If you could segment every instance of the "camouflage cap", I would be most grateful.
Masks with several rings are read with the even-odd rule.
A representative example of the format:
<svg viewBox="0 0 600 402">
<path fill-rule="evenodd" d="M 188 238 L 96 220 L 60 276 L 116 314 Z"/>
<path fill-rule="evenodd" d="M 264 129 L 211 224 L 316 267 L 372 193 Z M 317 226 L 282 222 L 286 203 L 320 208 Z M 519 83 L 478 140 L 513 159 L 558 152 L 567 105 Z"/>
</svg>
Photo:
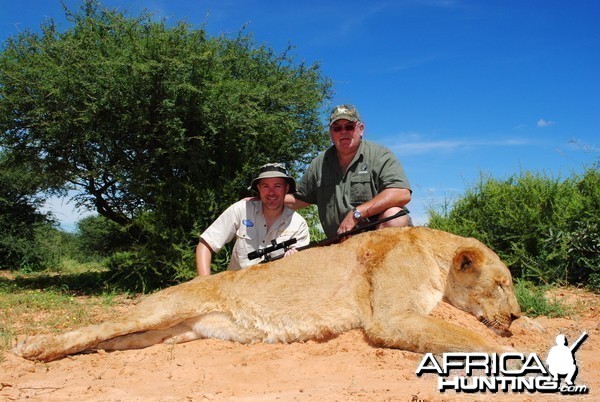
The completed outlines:
<svg viewBox="0 0 600 402">
<path fill-rule="evenodd" d="M 358 112 L 354 106 L 349 104 L 343 104 L 338 106 L 333 109 L 330 115 L 330 121 L 329 126 L 336 121 L 342 119 L 348 120 L 354 122 L 360 121 L 360 118 Z"/>
</svg>

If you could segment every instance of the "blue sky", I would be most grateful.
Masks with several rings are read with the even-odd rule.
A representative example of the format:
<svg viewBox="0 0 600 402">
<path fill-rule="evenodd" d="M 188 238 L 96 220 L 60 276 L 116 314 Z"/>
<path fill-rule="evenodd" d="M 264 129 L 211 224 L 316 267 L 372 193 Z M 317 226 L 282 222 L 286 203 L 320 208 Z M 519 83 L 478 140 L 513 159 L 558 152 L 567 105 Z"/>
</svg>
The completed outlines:
<svg viewBox="0 0 600 402">
<path fill-rule="evenodd" d="M 593 0 L 489 0 L 304 1 L 300 2 L 271 1 L 137 0 L 103 0 L 103 6 L 129 11 L 133 16 L 145 9 L 174 21 L 185 20 L 194 25 L 205 23 L 210 35 L 235 35 L 244 24 L 259 43 L 268 44 L 280 53 L 291 43 L 296 60 L 321 63 L 323 74 L 333 80 L 335 93 L 332 104 L 351 103 L 356 105 L 366 126 L 366 138 L 389 147 L 397 154 L 409 177 L 414 191 L 410 208 L 417 223 L 426 223 L 426 209 L 454 199 L 475 183 L 482 173 L 500 179 L 525 171 L 543 172 L 552 177 L 567 177 L 600 159 L 600 1 Z M 26 28 L 35 30 L 50 16 L 64 28 L 68 28 L 59 0 L 0 0 L 0 41 Z M 67 203 L 55 200 L 52 208 L 65 227 L 71 227 L 78 216 Z M 80 1 L 64 0 L 69 9 L 77 9 Z"/>
</svg>

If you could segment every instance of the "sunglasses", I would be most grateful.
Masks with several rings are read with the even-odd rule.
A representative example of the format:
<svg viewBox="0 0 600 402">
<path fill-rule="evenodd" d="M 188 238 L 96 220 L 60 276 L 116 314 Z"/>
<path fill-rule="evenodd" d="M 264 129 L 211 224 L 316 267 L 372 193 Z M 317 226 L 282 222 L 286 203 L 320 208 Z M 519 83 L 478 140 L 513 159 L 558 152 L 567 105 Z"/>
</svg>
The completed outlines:
<svg viewBox="0 0 600 402">
<path fill-rule="evenodd" d="M 340 132 L 343 130 L 351 132 L 355 130 L 358 124 L 356 123 L 351 123 L 353 124 L 331 126 L 331 130 L 334 132 Z"/>
</svg>

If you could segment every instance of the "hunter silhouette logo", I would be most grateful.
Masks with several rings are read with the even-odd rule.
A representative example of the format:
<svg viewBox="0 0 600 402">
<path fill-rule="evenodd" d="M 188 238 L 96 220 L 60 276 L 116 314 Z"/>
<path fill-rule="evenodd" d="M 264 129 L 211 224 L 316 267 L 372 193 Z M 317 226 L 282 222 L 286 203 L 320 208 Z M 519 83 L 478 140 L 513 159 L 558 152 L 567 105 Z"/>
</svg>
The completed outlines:
<svg viewBox="0 0 600 402">
<path fill-rule="evenodd" d="M 566 375 L 566 384 L 570 386 L 574 385 L 574 379 L 578 370 L 575 359 L 575 352 L 588 335 L 585 331 L 571 347 L 567 346 L 567 340 L 565 336 L 561 334 L 556 337 L 556 346 L 553 346 L 549 352 L 546 362 L 548 369 L 555 381 L 560 381 L 559 376 Z"/>
<path fill-rule="evenodd" d="M 550 349 L 545 363 L 534 352 L 528 355 L 521 353 L 444 353 L 438 362 L 432 353 L 426 353 L 416 371 L 416 375 L 420 376 L 424 373 L 436 373 L 438 377 L 438 391 L 443 392 L 450 390 L 469 393 L 484 392 L 525 392 L 560 393 L 565 395 L 584 394 L 589 392 L 587 385 L 576 385 L 574 381 L 578 371 L 575 357 L 575 353 L 589 335 L 585 332 L 569 347 L 566 338 L 562 333 L 556 337 L 556 345 Z M 565 377 L 565 384 L 561 385 L 561 377 Z"/>
</svg>

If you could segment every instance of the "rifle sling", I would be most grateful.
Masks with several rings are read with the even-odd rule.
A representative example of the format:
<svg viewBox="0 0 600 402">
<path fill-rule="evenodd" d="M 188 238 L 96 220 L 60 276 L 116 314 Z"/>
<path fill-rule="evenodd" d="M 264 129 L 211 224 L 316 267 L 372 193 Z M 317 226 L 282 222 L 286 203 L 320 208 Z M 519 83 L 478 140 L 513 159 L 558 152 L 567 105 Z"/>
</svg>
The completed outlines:
<svg viewBox="0 0 600 402">
<path fill-rule="evenodd" d="M 299 251 L 310 248 L 324 246 L 337 243 L 344 237 L 350 236 L 370 230 L 380 224 L 397 218 L 405 215 L 408 213 L 404 208 L 397 213 L 391 216 L 384 218 L 378 220 L 373 222 L 370 222 L 364 225 L 339 234 L 334 237 L 325 239 L 317 242 L 312 242 L 305 246 L 295 248 Z"/>
<path fill-rule="evenodd" d="M 393 215 L 386 218 L 383 218 L 373 222 L 370 222 L 364 225 L 339 234 L 334 237 L 325 239 L 317 242 L 312 242 L 305 246 L 298 247 L 295 249 L 299 251 L 314 247 L 320 247 L 325 246 L 339 242 L 342 238 L 364 232 L 370 230 L 380 224 L 407 214 L 408 213 L 406 209 L 402 209 L 397 213 Z M 260 262 L 262 263 L 277 260 L 283 258 L 283 255 L 276 257 L 267 259 Z"/>
</svg>

